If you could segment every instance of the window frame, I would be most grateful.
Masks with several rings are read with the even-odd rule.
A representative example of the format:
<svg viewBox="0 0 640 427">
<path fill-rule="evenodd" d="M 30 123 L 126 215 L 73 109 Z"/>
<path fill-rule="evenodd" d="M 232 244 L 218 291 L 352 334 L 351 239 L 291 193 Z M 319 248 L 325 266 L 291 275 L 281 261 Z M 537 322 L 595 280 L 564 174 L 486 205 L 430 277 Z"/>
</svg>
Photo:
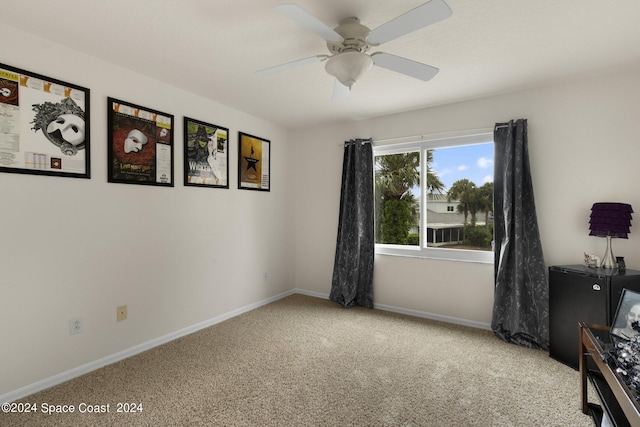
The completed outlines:
<svg viewBox="0 0 640 427">
<path fill-rule="evenodd" d="M 423 258 L 440 260 L 494 264 L 494 251 L 485 251 L 462 249 L 446 249 L 426 246 L 426 234 L 422 231 L 426 229 L 426 204 L 424 195 L 427 177 L 426 168 L 426 162 L 427 150 L 485 143 L 494 143 L 492 131 L 466 133 L 462 132 L 445 136 L 417 137 L 421 139 L 412 138 L 411 140 L 392 143 L 373 143 L 373 150 L 374 162 L 376 156 L 420 151 L 420 186 L 421 192 L 420 205 L 420 219 L 421 229 L 419 246 L 385 244 L 381 243 L 375 243 L 375 254 L 395 256 Z"/>
</svg>

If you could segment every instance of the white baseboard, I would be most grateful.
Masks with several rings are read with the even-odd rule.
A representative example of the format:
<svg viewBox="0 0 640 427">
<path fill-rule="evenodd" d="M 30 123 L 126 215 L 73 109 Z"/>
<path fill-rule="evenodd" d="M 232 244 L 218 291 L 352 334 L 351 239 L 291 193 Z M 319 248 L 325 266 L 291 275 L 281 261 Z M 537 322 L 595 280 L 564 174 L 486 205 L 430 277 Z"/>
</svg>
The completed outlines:
<svg viewBox="0 0 640 427">
<path fill-rule="evenodd" d="M 470 320 L 421 311 L 408 309 L 384 304 L 374 304 L 374 309 L 398 313 L 412 316 L 422 318 L 476 328 L 478 329 L 491 330 L 491 325 L 487 323 Z M 299 289 L 295 289 L 294 292 L 301 294 L 325 299 L 329 299 L 329 294 L 320 293 L 316 292 Z"/>
<path fill-rule="evenodd" d="M 145 351 L 229 319 L 280 299 L 296 293 L 294 289 L 266 299 L 240 308 L 202 322 L 135 346 L 122 351 L 88 363 L 9 392 L 4 394 L 0 395 L 0 403 L 11 402 L 60 384 L 106 366 L 128 358 Z"/>
<path fill-rule="evenodd" d="M 454 317 L 419 311 L 381 304 L 374 304 L 374 308 L 377 309 L 423 318 L 448 323 L 471 327 L 478 329 L 491 330 L 491 325 L 487 323 Z"/>
<path fill-rule="evenodd" d="M 216 317 L 135 346 L 122 351 L 88 363 L 9 392 L 4 394 L 0 395 L 0 403 L 11 402 L 57 385 L 106 366 L 128 358 L 155 347 L 169 342 L 252 310 L 275 301 L 296 293 L 319 298 L 328 299 L 330 295 L 301 289 L 294 289 L 237 309 Z M 490 324 L 425 312 L 380 304 L 375 304 L 373 308 L 382 310 L 450 323 L 490 330 Z"/>
<path fill-rule="evenodd" d="M 295 290 L 294 288 L 294 293 L 310 296 L 328 300 L 329 298 L 329 294 L 317 292 L 296 288 Z"/>
</svg>

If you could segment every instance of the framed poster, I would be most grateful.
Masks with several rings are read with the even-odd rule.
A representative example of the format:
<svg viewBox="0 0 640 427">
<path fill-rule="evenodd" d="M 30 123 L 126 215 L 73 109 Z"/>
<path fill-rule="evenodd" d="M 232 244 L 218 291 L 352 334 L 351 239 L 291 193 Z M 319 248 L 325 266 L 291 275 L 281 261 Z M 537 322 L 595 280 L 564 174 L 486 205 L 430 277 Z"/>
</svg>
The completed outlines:
<svg viewBox="0 0 640 427">
<path fill-rule="evenodd" d="M 611 334 L 621 337 L 625 339 L 629 339 L 640 334 L 640 293 L 631 290 L 626 288 L 623 288 L 614 319 L 610 331 Z"/>
<path fill-rule="evenodd" d="M 229 158 L 228 139 L 229 129 L 219 126 L 184 117 L 184 186 L 193 186 L 223 188 L 229 188 L 228 173 L 229 175 L 228 162 Z"/>
<path fill-rule="evenodd" d="M 173 187 L 174 178 L 173 173 L 174 160 L 173 155 L 173 138 L 174 120 L 172 115 L 108 97 L 108 182 L 165 186 Z"/>
<path fill-rule="evenodd" d="M 86 88 L 6 65 L 0 63 L 0 172 L 9 172 L 83 178 L 90 178 L 90 90 Z"/>
<path fill-rule="evenodd" d="M 238 145 L 239 143 L 238 156 L 238 188 L 243 189 L 263 191 L 270 191 L 270 141 L 262 138 L 239 132 Z"/>
</svg>

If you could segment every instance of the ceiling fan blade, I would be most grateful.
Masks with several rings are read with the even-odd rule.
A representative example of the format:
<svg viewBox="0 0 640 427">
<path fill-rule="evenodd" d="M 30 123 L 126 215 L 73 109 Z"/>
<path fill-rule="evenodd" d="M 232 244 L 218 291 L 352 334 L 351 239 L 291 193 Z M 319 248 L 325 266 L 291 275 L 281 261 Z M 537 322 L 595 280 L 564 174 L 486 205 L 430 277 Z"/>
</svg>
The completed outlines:
<svg viewBox="0 0 640 427">
<path fill-rule="evenodd" d="M 275 6 L 275 10 L 297 22 L 302 27 L 315 33 L 324 39 L 328 41 L 338 42 L 342 41 L 342 37 L 336 32 L 297 4 L 291 3 L 287 3 Z"/>
<path fill-rule="evenodd" d="M 432 0 L 424 4 L 415 8 L 408 12 L 393 19 L 371 31 L 367 39 L 370 44 L 379 45 L 445 19 L 452 15 L 452 11 L 444 0 Z"/>
<path fill-rule="evenodd" d="M 386 53 L 376 53 L 372 55 L 374 65 L 412 77 L 425 81 L 431 80 L 439 71 L 439 68 L 434 67 L 398 56 Z"/>
<path fill-rule="evenodd" d="M 347 98 L 350 93 L 350 88 L 344 85 L 337 79 L 335 79 L 333 95 L 333 102 L 337 102 Z"/>
<path fill-rule="evenodd" d="M 293 61 L 287 63 L 272 67 L 256 71 L 256 75 L 265 76 L 272 75 L 283 71 L 310 63 L 324 61 L 327 57 L 327 55 L 316 55 L 318 56 L 309 57 Z"/>
</svg>

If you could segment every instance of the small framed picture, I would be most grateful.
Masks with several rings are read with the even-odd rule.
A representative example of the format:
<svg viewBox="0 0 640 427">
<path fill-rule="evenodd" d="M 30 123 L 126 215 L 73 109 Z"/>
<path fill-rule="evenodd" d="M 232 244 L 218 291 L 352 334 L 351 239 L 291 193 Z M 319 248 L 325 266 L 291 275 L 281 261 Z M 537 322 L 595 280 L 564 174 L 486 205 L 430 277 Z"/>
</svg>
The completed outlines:
<svg viewBox="0 0 640 427">
<path fill-rule="evenodd" d="M 173 115 L 168 114 L 108 97 L 108 182 L 164 186 L 173 187 L 174 183 L 173 169 L 174 165 L 173 150 L 173 136 L 174 126 Z"/>
<path fill-rule="evenodd" d="M 229 158 L 228 139 L 230 129 L 190 118 L 184 116 L 184 186 L 191 186 L 209 187 L 229 189 L 229 167 L 228 162 Z"/>
<path fill-rule="evenodd" d="M 270 141 L 259 137 L 239 132 L 238 145 L 238 188 L 242 189 L 264 191 L 270 191 Z"/>
<path fill-rule="evenodd" d="M 610 333 L 619 337 L 626 339 L 628 339 L 636 335 L 640 334 L 640 293 L 624 288 L 622 291 L 620 299 L 614 319 L 611 328 Z"/>
<path fill-rule="evenodd" d="M 2 64 L 0 64 L 0 172 L 6 172 L 84 178 L 90 178 L 90 92 L 87 88 Z"/>
</svg>

